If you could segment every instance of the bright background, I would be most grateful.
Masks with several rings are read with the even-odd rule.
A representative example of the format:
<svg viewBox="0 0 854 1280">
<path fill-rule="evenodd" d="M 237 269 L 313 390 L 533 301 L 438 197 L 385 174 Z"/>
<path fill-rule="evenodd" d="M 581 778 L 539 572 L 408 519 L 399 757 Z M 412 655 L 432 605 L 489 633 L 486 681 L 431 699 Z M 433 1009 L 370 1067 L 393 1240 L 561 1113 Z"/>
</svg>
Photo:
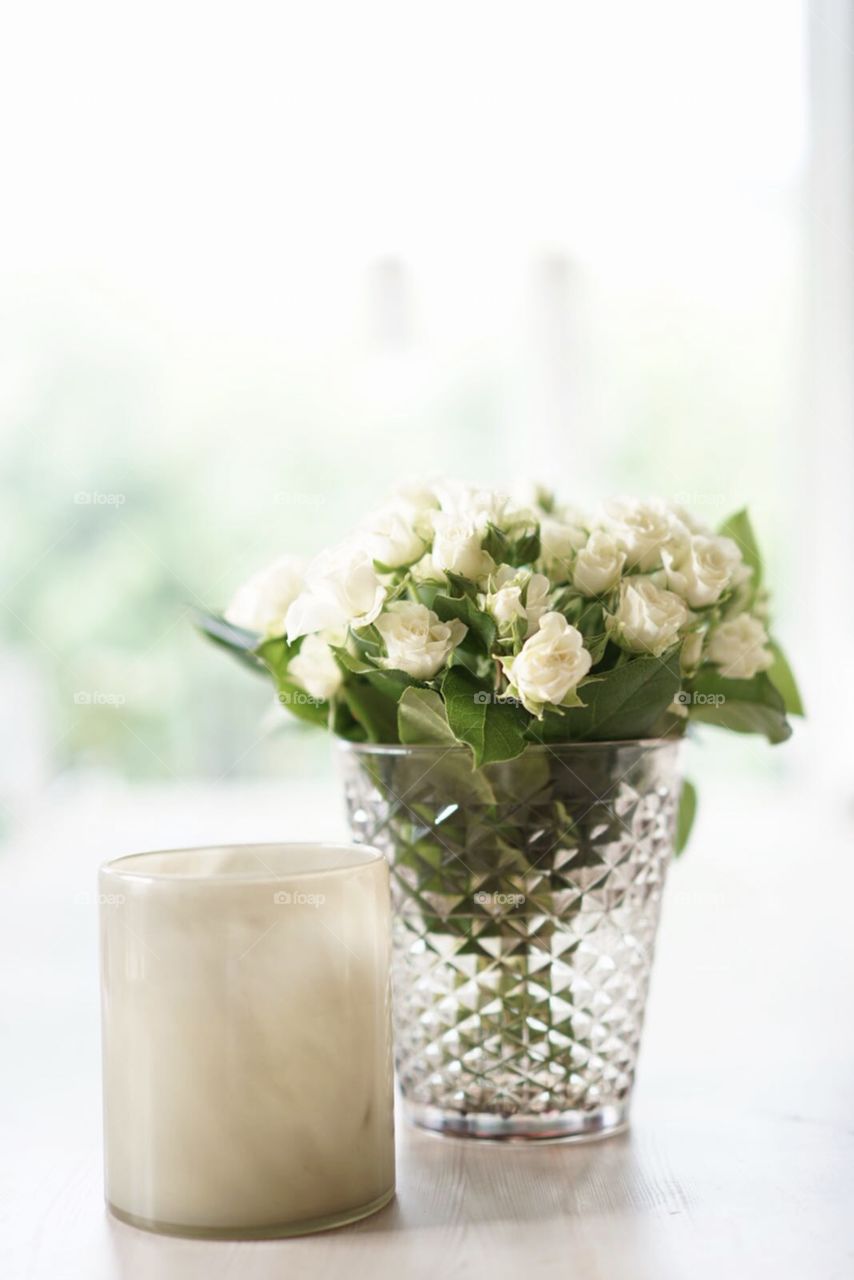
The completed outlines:
<svg viewBox="0 0 854 1280">
<path fill-rule="evenodd" d="M 581 504 L 618 491 L 675 495 L 711 522 L 748 503 L 766 554 L 779 634 L 801 678 L 809 716 L 784 747 L 708 730 L 687 752 L 701 805 L 692 847 L 669 876 L 630 1141 L 576 1152 L 575 1174 L 548 1188 L 549 1171 L 491 1175 L 489 1195 L 421 1155 L 400 1160 L 404 1229 L 356 1237 L 304 1241 L 306 1272 L 327 1255 L 334 1275 L 377 1269 L 372 1240 L 400 1249 L 404 1272 L 434 1270 L 440 1217 L 458 1244 L 474 1200 L 475 1246 L 569 1256 L 607 1276 L 843 1275 L 851 1254 L 852 973 L 854 640 L 854 2 L 848 0 L 564 0 L 348 3 L 25 2 L 0 18 L 0 1036 L 0 1123 L 7 1155 L 0 1178 L 0 1275 L 76 1280 L 214 1275 L 209 1249 L 111 1225 L 101 1204 L 97 863 L 130 850 L 221 842 L 341 837 L 345 824 L 326 739 L 289 722 L 266 687 L 192 632 L 190 605 L 222 606 L 244 575 L 287 549 L 308 554 L 337 537 L 399 478 L 447 474 L 511 488 L 539 478 Z M 294 1267 L 273 1244 L 240 1254 L 240 1274 L 265 1279 Z M 542 1215 L 569 1205 L 551 1236 Z"/>
<path fill-rule="evenodd" d="M 847 354 L 823 370 L 811 351 L 823 324 L 845 352 L 831 298 L 847 253 L 835 139 L 845 114 L 824 105 L 839 59 L 838 4 L 817 4 L 811 23 L 802 0 L 571 3 L 398 5 L 153 4 L 134 10 L 112 2 L 19 6 L 0 45 L 3 199 L 0 215 L 0 417 L 4 460 L 0 549 L 0 690 L 7 712 L 0 747 L 0 811 L 7 829 L 47 794 L 97 780 L 223 779 L 326 768 L 327 744 L 272 711 L 270 691 L 193 635 L 188 606 L 221 606 L 245 574 L 286 549 L 309 553 L 338 536 L 399 478 L 447 473 L 511 488 L 539 478 L 581 503 L 623 490 L 672 494 L 712 521 L 748 502 L 769 560 L 780 634 L 800 667 L 813 718 L 801 741 L 773 754 L 756 742 L 713 743 L 719 767 L 788 775 L 830 741 L 841 694 L 817 646 L 828 643 L 814 582 L 834 599 L 836 635 L 847 635 L 843 585 L 850 556 L 837 489 L 848 485 Z"/>
</svg>

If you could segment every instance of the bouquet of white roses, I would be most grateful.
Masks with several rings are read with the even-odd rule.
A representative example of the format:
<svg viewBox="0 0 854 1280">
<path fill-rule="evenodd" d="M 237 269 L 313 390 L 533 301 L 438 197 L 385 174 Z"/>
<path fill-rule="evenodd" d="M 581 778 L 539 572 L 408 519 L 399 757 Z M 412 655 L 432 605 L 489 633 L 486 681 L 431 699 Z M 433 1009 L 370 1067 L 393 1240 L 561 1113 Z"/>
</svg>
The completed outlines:
<svg viewBox="0 0 854 1280">
<path fill-rule="evenodd" d="M 714 532 L 678 505 L 659 500 L 615 499 L 587 517 L 541 492 L 531 505 L 518 505 L 502 494 L 444 481 L 427 487 L 402 489 L 341 545 L 323 552 L 305 567 L 289 556 L 260 571 L 239 589 L 222 617 L 203 615 L 198 622 L 206 633 L 273 678 L 280 701 L 297 716 L 357 742 L 467 744 L 474 766 L 514 758 L 530 743 L 628 740 L 681 734 L 689 721 L 703 721 L 781 742 L 791 733 L 786 714 L 802 712 L 796 686 L 781 650 L 770 636 L 760 557 L 747 515 L 740 511 Z"/>
<path fill-rule="evenodd" d="M 400 1084 L 423 1124 L 480 1135 L 607 1131 L 624 1112 L 636 1057 L 663 880 L 670 852 L 685 847 L 695 808 L 694 788 L 678 779 L 672 742 L 694 720 L 783 741 L 790 733 L 786 714 L 802 710 L 791 671 L 770 634 L 761 563 L 747 515 L 741 511 L 714 531 L 665 500 L 618 499 L 585 516 L 544 494 L 524 506 L 501 494 L 445 482 L 399 492 L 345 541 L 305 566 L 287 557 L 257 574 L 239 589 L 223 614 L 199 619 L 206 633 L 273 680 L 282 705 L 347 740 L 340 754 L 352 838 L 373 844 L 388 857 L 395 913 L 395 1008 Z"/>
</svg>

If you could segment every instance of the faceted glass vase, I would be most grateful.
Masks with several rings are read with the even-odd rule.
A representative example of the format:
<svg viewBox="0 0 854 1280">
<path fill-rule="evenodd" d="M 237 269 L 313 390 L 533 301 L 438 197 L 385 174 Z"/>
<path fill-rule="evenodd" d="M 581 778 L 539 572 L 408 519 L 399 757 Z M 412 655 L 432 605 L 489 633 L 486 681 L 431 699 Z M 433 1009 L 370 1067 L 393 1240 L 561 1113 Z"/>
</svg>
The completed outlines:
<svg viewBox="0 0 854 1280">
<path fill-rule="evenodd" d="M 680 787 L 677 741 L 532 745 L 514 760 L 472 769 L 468 748 L 340 743 L 340 757 L 351 836 L 382 850 L 391 864 L 395 1049 L 397 1072 L 408 1115 L 416 1124 L 442 1133 L 492 1139 L 586 1138 L 617 1132 L 627 1124 L 666 871 L 672 852 Z"/>
</svg>

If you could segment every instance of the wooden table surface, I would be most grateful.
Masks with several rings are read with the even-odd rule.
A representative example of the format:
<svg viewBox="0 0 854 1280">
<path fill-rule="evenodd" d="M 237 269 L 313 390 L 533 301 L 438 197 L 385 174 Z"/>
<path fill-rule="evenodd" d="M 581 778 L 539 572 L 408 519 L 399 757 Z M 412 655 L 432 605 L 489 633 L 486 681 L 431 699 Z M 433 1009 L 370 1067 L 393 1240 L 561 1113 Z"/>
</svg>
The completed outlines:
<svg viewBox="0 0 854 1280">
<path fill-rule="evenodd" d="M 706 1277 L 842 1278 L 854 1275 L 854 1030 L 851 982 L 854 966 L 852 813 L 846 795 L 807 794 L 787 782 L 742 788 L 709 784 L 696 843 L 670 875 L 631 1128 L 624 1136 L 588 1144 L 509 1147 L 443 1139 L 399 1125 L 398 1196 L 390 1207 L 358 1225 L 306 1239 L 252 1244 L 212 1243 L 156 1237 L 115 1222 L 102 1207 L 95 869 L 100 859 L 136 849 L 224 840 L 336 837 L 343 832 L 330 778 L 291 796 L 270 785 L 129 790 L 101 782 L 57 789 L 0 849 L 0 938 L 3 1038 L 0 1114 L 3 1159 L 0 1177 L 0 1275 L 5 1280 L 113 1279 L 194 1280 L 337 1277 L 570 1277 L 579 1280 L 702 1280 Z"/>
</svg>

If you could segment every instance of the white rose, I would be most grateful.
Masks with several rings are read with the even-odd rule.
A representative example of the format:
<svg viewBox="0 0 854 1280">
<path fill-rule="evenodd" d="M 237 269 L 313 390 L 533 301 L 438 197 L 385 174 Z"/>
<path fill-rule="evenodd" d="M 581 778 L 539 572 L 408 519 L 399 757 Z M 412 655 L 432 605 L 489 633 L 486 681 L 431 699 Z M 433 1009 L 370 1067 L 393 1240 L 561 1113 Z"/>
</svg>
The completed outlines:
<svg viewBox="0 0 854 1280">
<path fill-rule="evenodd" d="M 666 506 L 678 524 L 682 525 L 689 533 L 710 535 L 713 531 L 705 523 L 688 511 L 686 507 L 677 501 L 667 501 Z"/>
<path fill-rule="evenodd" d="M 518 584 L 500 587 L 495 591 L 479 597 L 482 608 L 491 615 L 500 628 L 509 628 L 515 619 L 526 619 L 526 612 L 522 600 L 522 586 Z"/>
<path fill-rule="evenodd" d="M 455 480 L 445 479 L 436 485 L 436 493 L 443 512 L 474 524 L 482 533 L 490 523 L 502 528 L 509 501 L 508 495 L 495 491 L 477 488 Z"/>
<path fill-rule="evenodd" d="M 677 593 L 693 608 L 701 608 L 715 603 L 727 587 L 731 585 L 742 562 L 741 552 L 731 538 L 699 534 L 691 536 L 671 549 L 663 548 L 662 557 L 668 588 Z"/>
<path fill-rule="evenodd" d="M 719 667 L 723 676 L 735 679 L 748 679 L 765 670 L 773 663 L 773 652 L 765 647 L 768 641 L 768 635 L 761 621 L 755 617 L 745 613 L 722 623 L 711 633 L 707 651 L 708 658 Z"/>
<path fill-rule="evenodd" d="M 568 578 L 570 562 L 576 550 L 586 542 L 587 534 L 580 524 L 570 523 L 547 516 L 540 520 L 540 563 L 545 572 L 554 578 Z"/>
<path fill-rule="evenodd" d="M 627 649 L 658 656 L 676 643 L 680 630 L 687 622 L 690 616 L 684 602 L 674 593 L 658 587 L 649 578 L 629 577 L 621 581 L 619 604 L 615 614 L 606 616 L 606 626 L 614 638 Z"/>
<path fill-rule="evenodd" d="M 590 670 L 592 663 L 591 655 L 583 646 L 583 636 L 558 613 L 552 612 L 542 615 L 537 633 L 526 641 L 516 658 L 501 660 L 507 677 L 511 696 L 518 697 L 529 712 L 541 718 L 544 705 L 561 705 Z"/>
<path fill-rule="evenodd" d="M 753 581 L 753 569 L 742 562 L 734 571 L 730 585 L 732 593 L 725 606 L 725 615 L 731 618 L 739 615 L 744 612 L 749 612 L 763 620 L 767 620 L 767 598 L 761 590 L 758 593 Z"/>
<path fill-rule="evenodd" d="M 704 638 L 703 633 L 698 630 L 685 635 L 680 652 L 680 667 L 682 672 L 693 674 L 701 664 Z"/>
<path fill-rule="evenodd" d="M 443 513 L 473 525 L 483 537 L 489 524 L 513 536 L 518 536 L 526 529 L 533 531 L 538 525 L 538 516 L 530 507 L 518 505 L 508 494 L 497 491 L 480 489 L 450 480 L 444 480 L 435 487 Z"/>
<path fill-rule="evenodd" d="M 376 626 L 386 645 L 387 657 L 382 664 L 388 668 L 401 670 L 417 679 L 428 680 L 444 665 L 452 651 L 465 636 L 467 629 L 463 623 L 455 619 L 448 623 L 441 622 L 435 613 L 422 604 L 406 601 L 393 602 L 376 620 Z"/>
<path fill-rule="evenodd" d="M 342 681 L 341 671 L 333 656 L 329 646 L 320 635 L 311 634 L 304 637 L 299 653 L 289 663 L 288 672 L 298 685 L 314 698 L 327 700 L 338 690 Z"/>
<path fill-rule="evenodd" d="M 441 512 L 433 516 L 434 536 L 432 551 L 433 564 L 441 570 L 455 573 L 472 581 L 486 576 L 494 567 L 494 562 L 481 546 L 481 533 L 475 520 Z"/>
<path fill-rule="evenodd" d="M 408 523 L 426 545 L 432 540 L 432 516 L 439 508 L 439 500 L 433 487 L 421 483 L 414 482 L 397 485 L 387 506 L 398 512 Z"/>
<path fill-rule="evenodd" d="M 439 500 L 433 487 L 417 482 L 408 482 L 397 485 L 394 491 L 392 500 L 393 504 L 409 515 L 414 523 L 419 522 L 425 514 L 439 506 Z"/>
<path fill-rule="evenodd" d="M 605 504 L 604 511 L 596 523 L 611 534 L 619 547 L 626 555 L 629 569 L 646 572 L 660 566 L 662 549 L 684 537 L 687 531 L 673 511 L 660 501 L 643 501 L 635 499 L 614 499 Z"/>
<path fill-rule="evenodd" d="M 527 624 L 525 634 L 530 636 L 537 630 L 541 616 L 546 612 L 551 588 L 549 580 L 543 575 L 517 569 L 508 565 L 502 565 L 491 579 L 493 590 L 478 597 L 479 606 L 491 615 L 500 628 L 509 629 L 515 619 L 525 620 Z"/>
<path fill-rule="evenodd" d="M 426 550 L 426 542 L 414 528 L 413 516 L 408 510 L 391 505 L 376 513 L 366 525 L 364 535 L 366 549 L 373 559 L 390 569 L 408 566 L 419 560 Z"/>
<path fill-rule="evenodd" d="M 302 589 L 303 565 L 298 558 L 286 555 L 253 575 L 237 590 L 224 613 L 225 619 L 234 625 L 268 637 L 282 635 L 285 630 L 285 619 L 290 606 Z"/>
<path fill-rule="evenodd" d="M 603 530 L 595 530 L 591 535 L 576 557 L 572 575 L 574 586 L 586 596 L 598 596 L 611 590 L 619 581 L 626 558 L 626 553 L 622 551 L 613 537 Z"/>
<path fill-rule="evenodd" d="M 329 629 L 338 629 L 350 624 L 357 627 L 368 625 L 376 618 L 382 607 L 387 592 L 375 571 L 370 557 L 364 549 L 349 543 L 317 556 L 305 574 L 305 589 L 292 603 L 287 614 L 287 633 L 289 641 L 309 633 Z"/>
<path fill-rule="evenodd" d="M 431 553 L 427 553 L 411 567 L 410 572 L 412 579 L 418 583 L 429 583 L 447 585 L 448 580 L 445 574 L 435 563 Z"/>
<path fill-rule="evenodd" d="M 538 629 L 542 618 L 548 610 L 552 588 L 549 579 L 543 574 L 533 573 L 528 580 L 525 596 L 525 610 L 528 623 L 528 636 L 534 634 Z"/>
<path fill-rule="evenodd" d="M 560 524 L 573 526 L 583 534 L 582 542 L 586 536 L 585 530 L 589 527 L 589 519 L 583 510 L 571 504 L 559 503 L 554 493 L 541 484 L 535 483 L 526 485 L 520 492 L 520 502 L 538 514 L 540 518 L 547 517 Z"/>
</svg>

